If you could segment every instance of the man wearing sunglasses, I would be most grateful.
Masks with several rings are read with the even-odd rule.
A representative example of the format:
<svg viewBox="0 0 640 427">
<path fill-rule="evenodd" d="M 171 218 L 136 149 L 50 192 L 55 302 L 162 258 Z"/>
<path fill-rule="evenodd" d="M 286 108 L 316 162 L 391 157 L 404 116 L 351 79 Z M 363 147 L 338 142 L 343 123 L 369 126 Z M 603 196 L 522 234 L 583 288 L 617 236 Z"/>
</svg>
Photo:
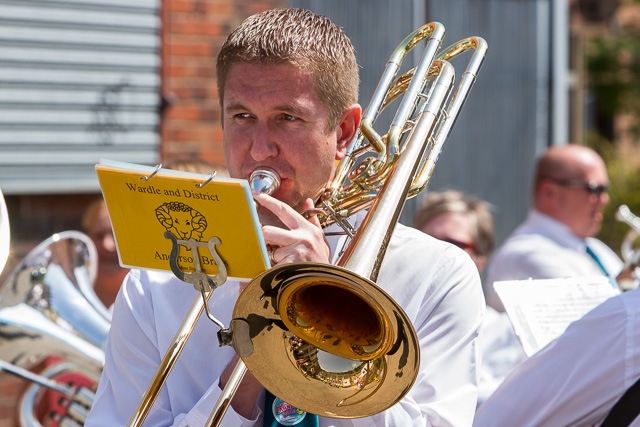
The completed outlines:
<svg viewBox="0 0 640 427">
<path fill-rule="evenodd" d="M 527 218 L 506 240 L 496 251 L 488 262 L 485 292 L 488 304 L 500 311 L 505 311 L 492 286 L 495 281 L 509 280 L 558 278 L 605 275 L 614 279 L 623 267 L 622 262 L 613 251 L 600 241 L 592 237 L 599 231 L 602 218 L 602 210 L 609 200 L 607 192 L 608 178 L 604 160 L 594 151 L 581 145 L 569 144 L 550 148 L 537 160 L 533 186 L 533 206 Z"/>
</svg>

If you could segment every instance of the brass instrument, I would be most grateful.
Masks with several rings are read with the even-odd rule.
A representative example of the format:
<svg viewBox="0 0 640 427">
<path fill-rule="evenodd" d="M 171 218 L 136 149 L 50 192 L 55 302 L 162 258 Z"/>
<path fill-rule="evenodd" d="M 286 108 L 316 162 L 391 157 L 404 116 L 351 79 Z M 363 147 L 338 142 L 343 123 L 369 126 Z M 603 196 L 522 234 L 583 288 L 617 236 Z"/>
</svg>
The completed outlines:
<svg viewBox="0 0 640 427">
<path fill-rule="evenodd" d="M 325 417 L 354 418 L 378 413 L 397 403 L 411 389 L 419 367 L 419 346 L 413 326 L 400 306 L 375 283 L 390 238 L 406 198 L 418 194 L 427 184 L 439 155 L 473 84 L 486 54 L 487 43 L 479 37 L 469 37 L 439 52 L 445 29 L 440 23 L 433 22 L 420 27 L 405 38 L 392 54 L 364 116 L 358 133 L 312 214 L 318 214 L 323 226 L 336 223 L 352 238 L 335 266 L 315 263 L 296 263 L 273 267 L 254 278 L 241 294 L 236 304 L 231 325 L 219 333 L 221 345 L 232 345 L 240 359 L 206 425 L 219 425 L 247 369 L 272 393 L 296 407 Z M 219 282 L 212 286 L 204 279 L 196 277 L 189 282 L 200 286 L 202 297 L 197 296 L 128 425 L 142 425 L 201 313 L 208 310 L 206 302 Z M 402 99 L 388 132 L 381 136 L 372 126 L 380 112 L 402 95 Z M 427 42 L 419 65 L 396 78 L 404 57 L 422 41 Z M 457 86 L 451 59 L 471 49 L 473 54 Z M 351 215 L 365 208 L 370 208 L 361 227 L 355 231 L 348 220 Z M 337 298 L 354 309 L 341 313 L 326 312 Z M 345 325 L 341 330 L 331 330 L 330 323 Z M 357 328 L 359 336 L 351 334 Z"/>
<path fill-rule="evenodd" d="M 94 293 L 92 287 L 96 274 L 97 253 L 93 242 L 85 234 L 75 231 L 68 231 L 55 234 L 34 248 L 10 274 L 0 290 L 0 369 L 32 382 L 21 398 L 19 414 L 21 427 L 41 427 L 43 420 L 37 416 L 45 402 L 58 401 L 50 414 L 44 414 L 49 425 L 52 421 L 58 425 L 82 425 L 93 400 L 93 394 L 104 364 L 103 348 L 110 324 L 111 315 Z M 36 374 L 26 369 L 49 363 L 51 358 L 58 359 L 57 363 L 45 367 L 43 371 Z M 60 400 L 47 397 L 52 392 L 58 393 Z"/>
<path fill-rule="evenodd" d="M 621 254 L 625 264 L 622 270 L 616 278 L 619 288 L 624 291 L 638 288 L 640 284 L 640 249 L 633 246 L 640 235 L 640 217 L 634 215 L 626 205 L 620 205 L 615 216 L 617 220 L 626 224 L 631 227 L 625 236 L 621 245 Z"/>
</svg>

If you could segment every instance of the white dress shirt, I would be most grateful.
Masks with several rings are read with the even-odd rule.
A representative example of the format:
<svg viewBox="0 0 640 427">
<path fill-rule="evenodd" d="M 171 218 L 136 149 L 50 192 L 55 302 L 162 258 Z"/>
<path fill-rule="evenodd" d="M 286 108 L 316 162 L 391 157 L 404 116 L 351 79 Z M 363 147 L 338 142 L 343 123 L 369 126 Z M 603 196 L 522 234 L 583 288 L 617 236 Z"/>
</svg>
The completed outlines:
<svg viewBox="0 0 640 427">
<path fill-rule="evenodd" d="M 590 246 L 605 267 L 609 277 L 614 278 L 621 271 L 623 264 L 617 255 L 602 242 L 594 238 L 582 239 L 574 235 L 566 225 L 550 217 L 535 210 L 531 210 L 525 222 L 520 225 L 491 256 L 486 269 L 485 293 L 488 304 L 500 311 L 505 311 L 493 287 L 494 281 L 534 279 L 542 279 L 595 276 L 603 276 L 603 272 L 594 260 L 586 251 L 586 243 Z"/>
<path fill-rule="evenodd" d="M 609 299 L 595 308 L 579 320 L 573 322 L 563 334 L 518 366 L 486 402 L 479 408 L 473 427 L 527 427 L 590 426 L 600 424 L 620 397 L 640 376 L 640 290 L 633 290 Z M 635 427 L 640 426 L 640 419 L 631 424 Z"/>
<path fill-rule="evenodd" d="M 470 426 L 474 417 L 477 395 L 477 365 L 479 361 L 478 331 L 484 311 L 484 304 L 478 272 L 470 257 L 463 251 L 418 231 L 398 224 L 389 245 L 377 283 L 402 306 L 416 329 L 421 349 L 420 369 L 414 386 L 400 402 L 384 412 L 370 417 L 355 419 L 336 419 L 320 417 L 320 426 Z M 168 273 L 133 270 L 125 281 L 116 301 L 110 333 L 106 347 L 106 363 L 86 426 L 121 426 L 127 423 L 196 295 L 192 286 L 179 281 Z M 204 424 L 221 392 L 218 385 L 220 375 L 235 353 L 230 347 L 219 347 L 216 335 L 218 328 L 207 319 L 202 317 L 196 326 L 147 419 L 145 426 L 200 426 Z M 209 304 L 214 315 L 228 326 L 239 289 L 239 283 L 228 282 L 215 290 Z M 245 426 L 262 425 L 262 395 L 256 403 L 257 418 L 249 421 L 229 408 L 222 422 L 222 426 Z M 336 249 L 344 237 L 327 237 L 336 261 Z"/>
</svg>

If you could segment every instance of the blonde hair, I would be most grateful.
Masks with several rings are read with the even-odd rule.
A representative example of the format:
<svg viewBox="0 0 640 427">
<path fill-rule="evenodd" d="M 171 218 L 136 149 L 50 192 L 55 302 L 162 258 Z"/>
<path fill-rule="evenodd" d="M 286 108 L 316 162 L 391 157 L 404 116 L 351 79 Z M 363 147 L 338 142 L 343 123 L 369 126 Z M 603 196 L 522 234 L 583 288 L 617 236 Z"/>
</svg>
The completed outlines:
<svg viewBox="0 0 640 427">
<path fill-rule="evenodd" d="M 316 94 L 326 107 L 329 114 L 329 128 L 335 127 L 348 107 L 357 102 L 359 86 L 359 73 L 353 45 L 343 31 L 328 18 L 305 9 L 286 8 L 270 10 L 248 17 L 226 39 L 217 58 L 217 82 L 221 107 L 223 106 L 225 85 L 230 67 L 235 63 L 290 64 L 300 69 L 307 70 L 314 83 Z"/>
<path fill-rule="evenodd" d="M 430 192 L 423 201 L 422 207 L 415 213 L 413 224 L 415 228 L 421 229 L 436 217 L 444 213 L 457 213 L 465 215 L 472 221 L 472 228 L 471 233 L 476 255 L 487 256 L 493 251 L 495 243 L 493 223 L 492 215 L 490 211 L 491 205 L 487 202 L 476 197 L 467 195 L 457 191 L 446 191 L 444 192 Z"/>
</svg>

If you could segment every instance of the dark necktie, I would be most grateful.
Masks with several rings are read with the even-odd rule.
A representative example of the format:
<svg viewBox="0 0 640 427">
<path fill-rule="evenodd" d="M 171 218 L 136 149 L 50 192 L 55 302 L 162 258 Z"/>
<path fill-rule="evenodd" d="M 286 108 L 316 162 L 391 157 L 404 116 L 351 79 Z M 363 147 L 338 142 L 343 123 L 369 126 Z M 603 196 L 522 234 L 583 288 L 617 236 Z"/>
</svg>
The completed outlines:
<svg viewBox="0 0 640 427">
<path fill-rule="evenodd" d="M 308 413 L 296 408 L 276 397 L 266 389 L 264 416 L 264 427 L 292 426 L 303 427 L 319 427 L 318 415 Z"/>
<path fill-rule="evenodd" d="M 596 263 L 604 274 L 605 276 L 609 277 L 609 275 L 606 269 L 600 260 L 590 247 L 591 246 L 586 245 L 586 251 Z"/>
</svg>

